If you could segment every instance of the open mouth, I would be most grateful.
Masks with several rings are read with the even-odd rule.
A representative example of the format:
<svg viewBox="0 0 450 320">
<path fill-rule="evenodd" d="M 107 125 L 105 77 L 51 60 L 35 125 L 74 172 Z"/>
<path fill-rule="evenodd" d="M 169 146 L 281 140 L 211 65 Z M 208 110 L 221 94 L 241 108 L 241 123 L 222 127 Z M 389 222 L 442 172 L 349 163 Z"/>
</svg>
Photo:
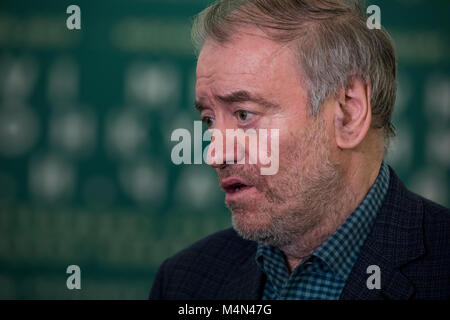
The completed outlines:
<svg viewBox="0 0 450 320">
<path fill-rule="evenodd" d="M 225 192 L 230 193 L 237 193 L 237 192 L 245 190 L 251 187 L 251 186 L 246 185 L 241 183 L 235 183 L 225 186 L 224 187 Z"/>
<path fill-rule="evenodd" d="M 254 197 L 258 195 L 258 194 L 254 185 L 247 184 L 247 181 L 239 177 L 229 177 L 221 180 L 221 188 L 226 192 L 225 200 L 227 203 L 231 201 L 240 201 L 244 199 L 249 199 Z"/>
<path fill-rule="evenodd" d="M 238 193 L 239 192 L 243 191 L 252 187 L 252 186 L 247 184 L 245 180 L 238 177 L 228 177 L 230 178 L 223 179 L 221 182 L 221 186 L 224 191 L 228 194 Z"/>
</svg>

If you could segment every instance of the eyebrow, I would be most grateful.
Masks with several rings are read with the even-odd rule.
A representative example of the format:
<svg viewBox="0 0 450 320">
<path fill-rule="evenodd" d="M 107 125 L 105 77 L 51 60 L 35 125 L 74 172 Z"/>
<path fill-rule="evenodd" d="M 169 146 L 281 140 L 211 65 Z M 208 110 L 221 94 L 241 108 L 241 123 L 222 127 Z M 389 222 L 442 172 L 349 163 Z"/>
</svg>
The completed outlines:
<svg viewBox="0 0 450 320">
<path fill-rule="evenodd" d="M 267 100 L 257 95 L 252 94 L 245 90 L 239 90 L 223 96 L 219 95 L 215 95 L 214 97 L 221 102 L 229 104 L 233 103 L 244 102 L 253 102 L 258 104 L 268 109 L 276 109 L 281 107 L 277 104 Z M 207 107 L 200 101 L 195 101 L 195 108 L 200 111 L 201 111 Z"/>
<path fill-rule="evenodd" d="M 194 105 L 196 109 L 200 112 L 208 107 L 202 103 L 203 102 L 197 100 Z"/>
</svg>

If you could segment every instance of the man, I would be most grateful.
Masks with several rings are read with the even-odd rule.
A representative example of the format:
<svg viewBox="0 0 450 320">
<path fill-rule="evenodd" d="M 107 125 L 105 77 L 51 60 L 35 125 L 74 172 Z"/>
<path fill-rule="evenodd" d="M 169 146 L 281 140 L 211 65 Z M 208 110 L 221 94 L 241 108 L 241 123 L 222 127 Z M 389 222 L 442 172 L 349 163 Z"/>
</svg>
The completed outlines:
<svg viewBox="0 0 450 320">
<path fill-rule="evenodd" d="M 165 261 L 159 269 L 150 294 L 152 299 L 450 299 L 450 215 L 449 210 L 408 191 L 391 168 L 383 162 L 385 147 L 393 133 L 391 119 L 396 93 L 396 60 L 391 40 L 384 30 L 368 29 L 365 18 L 358 9 L 337 0 L 256 0 L 240 1 L 222 0 L 200 13 L 194 24 L 193 35 L 200 52 L 197 66 L 196 105 L 204 122 L 218 133 L 230 129 L 279 129 L 279 171 L 273 175 L 260 175 L 261 164 L 238 164 L 235 153 L 218 149 L 210 155 L 209 163 L 216 169 L 220 182 L 226 193 L 225 201 L 232 213 L 233 228 L 211 235 Z"/>
</svg>

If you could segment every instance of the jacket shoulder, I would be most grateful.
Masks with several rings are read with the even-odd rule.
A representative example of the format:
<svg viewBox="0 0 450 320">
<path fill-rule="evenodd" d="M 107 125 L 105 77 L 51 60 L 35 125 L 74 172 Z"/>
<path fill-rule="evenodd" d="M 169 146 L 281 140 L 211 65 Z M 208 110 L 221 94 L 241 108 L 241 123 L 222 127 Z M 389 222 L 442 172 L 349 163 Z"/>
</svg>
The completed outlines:
<svg viewBox="0 0 450 320">
<path fill-rule="evenodd" d="M 436 203 L 426 198 L 420 197 L 423 207 L 423 223 L 424 241 L 427 253 L 430 258 L 433 257 L 438 259 L 441 263 L 445 264 L 448 272 L 449 280 L 449 287 L 450 285 L 450 229 L 450 209 Z"/>
<path fill-rule="evenodd" d="M 230 275 L 256 251 L 256 243 L 241 238 L 234 230 L 230 228 L 210 235 L 196 242 L 180 252 L 165 260 L 159 269 L 155 278 L 150 295 L 150 299 L 209 299 L 216 296 L 217 292 Z"/>
<path fill-rule="evenodd" d="M 390 181 L 389 188 L 371 231 L 352 270 L 341 297 L 343 299 L 367 299 L 371 300 L 380 299 L 446 299 L 450 298 L 450 226 L 450 210 L 408 190 L 390 167 Z M 381 290 L 367 290 L 366 279 L 366 270 L 369 265 L 378 265 L 382 271 L 382 285 Z"/>
<path fill-rule="evenodd" d="M 405 198 L 409 200 L 410 204 L 419 203 L 421 207 L 421 211 L 423 214 L 423 226 L 426 237 L 430 239 L 437 237 L 441 239 L 444 238 L 450 238 L 450 233 L 447 231 L 450 230 L 450 209 L 443 206 L 413 192 L 407 189 L 406 188 Z M 440 229 L 444 232 L 439 232 Z"/>
<path fill-rule="evenodd" d="M 424 210 L 425 214 L 430 215 L 433 219 L 437 221 L 437 222 L 450 223 L 450 209 L 443 206 L 425 198 L 421 197 L 424 206 Z"/>
</svg>

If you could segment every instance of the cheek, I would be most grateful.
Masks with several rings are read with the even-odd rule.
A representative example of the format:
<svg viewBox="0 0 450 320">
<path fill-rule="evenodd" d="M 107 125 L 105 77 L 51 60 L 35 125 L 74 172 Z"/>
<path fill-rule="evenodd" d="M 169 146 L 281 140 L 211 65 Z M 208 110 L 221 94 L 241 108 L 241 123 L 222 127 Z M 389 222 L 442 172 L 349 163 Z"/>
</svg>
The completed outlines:
<svg viewBox="0 0 450 320">
<path fill-rule="evenodd" d="M 298 157 L 301 153 L 301 147 L 306 131 L 304 128 L 307 127 L 307 122 L 298 111 L 289 113 L 288 110 L 283 110 L 280 113 L 264 117 L 258 125 L 256 131 L 259 131 L 258 144 L 258 167 L 269 167 L 270 165 L 261 164 L 261 159 L 262 157 L 261 152 L 273 161 L 278 161 L 278 168 L 286 167 L 296 161 L 295 157 Z M 258 129 L 265 129 L 267 134 L 265 135 L 261 135 L 261 131 Z M 261 139 L 261 136 L 265 136 L 266 138 Z M 271 152 L 274 150 L 276 154 Z"/>
<path fill-rule="evenodd" d="M 298 154 L 300 150 L 299 150 L 303 140 L 305 136 L 305 131 L 300 129 L 300 126 L 296 125 L 287 126 L 280 131 L 279 143 L 280 147 L 280 159 L 281 155 L 286 156 L 292 153 Z"/>
<path fill-rule="evenodd" d="M 270 184 L 285 180 L 287 176 L 295 173 L 299 164 L 301 163 L 304 156 L 301 151 L 301 137 L 298 136 L 297 133 L 285 128 L 282 129 L 279 129 L 278 137 L 275 138 L 269 134 L 267 141 L 267 158 L 270 159 L 270 164 L 263 164 L 259 163 L 258 166 L 261 171 L 261 167 L 270 168 L 277 168 L 277 172 L 273 175 L 262 175 L 261 178 L 265 180 L 269 186 Z M 278 145 L 276 149 L 273 149 L 274 145 Z"/>
<path fill-rule="evenodd" d="M 299 146 L 299 138 L 293 135 L 290 131 L 287 136 L 280 137 L 280 144 L 279 155 L 280 171 L 282 172 L 288 170 L 292 167 L 300 163 L 302 158 L 302 153 Z"/>
</svg>

